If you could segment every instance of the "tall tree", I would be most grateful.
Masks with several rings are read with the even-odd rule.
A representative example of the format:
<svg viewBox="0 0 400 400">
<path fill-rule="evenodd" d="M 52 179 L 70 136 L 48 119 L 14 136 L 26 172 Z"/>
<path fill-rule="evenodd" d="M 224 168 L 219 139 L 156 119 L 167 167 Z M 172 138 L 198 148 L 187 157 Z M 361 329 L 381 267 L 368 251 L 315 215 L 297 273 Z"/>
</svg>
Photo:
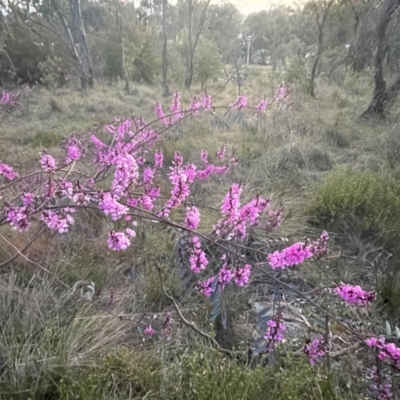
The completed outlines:
<svg viewBox="0 0 400 400">
<path fill-rule="evenodd" d="M 71 17 L 75 27 L 75 38 L 79 47 L 80 58 L 81 62 L 81 85 L 83 89 L 89 88 L 93 88 L 93 67 L 90 50 L 88 46 L 86 35 L 81 14 L 80 0 L 69 0 L 70 9 Z"/>
<path fill-rule="evenodd" d="M 123 78 L 125 82 L 125 89 L 128 94 L 130 90 L 129 81 L 129 77 L 126 70 L 126 66 L 125 47 L 126 28 L 124 22 L 123 13 L 121 9 L 121 5 L 120 0 L 114 0 L 115 13 L 116 21 L 116 25 L 119 43 L 121 50 L 121 66 Z"/>
<path fill-rule="evenodd" d="M 167 14 L 168 0 L 162 0 L 162 26 L 163 33 L 162 56 L 162 78 L 163 96 L 169 96 L 170 94 L 168 83 L 168 49 L 167 20 Z"/>
<path fill-rule="evenodd" d="M 335 0 L 313 0 L 308 3 L 311 12 L 314 18 L 316 26 L 316 32 L 315 55 L 314 60 L 312 65 L 310 78 L 309 87 L 308 91 L 311 96 L 315 97 L 315 77 L 316 79 L 318 65 L 323 52 L 324 36 L 325 25 L 331 8 Z"/>
<path fill-rule="evenodd" d="M 393 14 L 400 7 L 400 0 L 386 0 L 381 11 L 379 21 L 376 28 L 376 33 L 378 42 L 377 47 L 375 61 L 375 86 L 370 104 L 367 109 L 361 116 L 365 118 L 376 117 L 384 118 L 384 114 L 387 104 L 396 98 L 400 90 L 400 75 L 390 87 L 387 87 L 383 70 L 383 64 L 388 52 L 388 39 L 387 30 Z"/>
<path fill-rule="evenodd" d="M 188 8 L 188 47 L 186 69 L 185 88 L 190 89 L 193 80 L 194 70 L 194 64 L 193 62 L 196 49 L 198 44 L 199 38 L 203 30 L 207 17 L 207 11 L 210 4 L 211 0 L 207 0 L 203 3 L 200 3 L 199 0 L 187 0 Z M 195 34 L 193 34 L 193 18 L 194 10 L 196 6 L 202 6 L 202 9 L 199 23 Z"/>
</svg>

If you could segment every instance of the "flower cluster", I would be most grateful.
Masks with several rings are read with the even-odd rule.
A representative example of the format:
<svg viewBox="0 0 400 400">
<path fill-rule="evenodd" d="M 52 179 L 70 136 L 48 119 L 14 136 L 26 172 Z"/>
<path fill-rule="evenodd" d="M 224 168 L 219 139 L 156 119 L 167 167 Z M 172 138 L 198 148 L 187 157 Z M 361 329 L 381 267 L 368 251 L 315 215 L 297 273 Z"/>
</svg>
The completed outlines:
<svg viewBox="0 0 400 400">
<path fill-rule="evenodd" d="M 395 368 L 400 370 L 400 348 L 393 343 L 385 343 L 385 337 L 380 338 L 372 337 L 365 341 L 368 347 L 376 349 L 378 352 L 378 357 L 379 359 L 388 363 Z"/>
<path fill-rule="evenodd" d="M 315 339 L 306 345 L 304 347 L 302 351 L 308 356 L 311 365 L 314 365 L 317 360 L 325 355 L 325 346 L 322 340 L 317 338 L 315 338 Z"/>
<path fill-rule="evenodd" d="M 18 173 L 14 171 L 14 169 L 10 166 L 0 161 L 0 176 L 2 175 L 7 179 L 11 181 L 12 180 L 19 177 Z"/>
<path fill-rule="evenodd" d="M 198 228 L 200 221 L 200 212 L 198 208 L 194 206 L 190 207 L 188 207 L 186 211 L 185 226 L 187 229 L 194 230 Z"/>
<path fill-rule="evenodd" d="M 275 103 L 285 103 L 288 105 L 292 104 L 291 103 L 290 96 L 290 89 L 283 83 L 281 83 L 275 93 L 274 100 Z"/>
<path fill-rule="evenodd" d="M 269 265 L 274 269 L 278 268 L 285 269 L 286 267 L 290 267 L 301 264 L 306 260 L 311 258 L 315 256 L 320 256 L 327 253 L 327 244 L 329 237 L 327 233 L 323 232 L 317 242 L 312 242 L 308 239 L 304 242 L 299 242 L 292 245 L 286 248 L 281 251 L 276 251 L 268 255 Z"/>
<path fill-rule="evenodd" d="M 1 97 L 0 104 L 5 105 L 9 104 L 11 101 L 11 96 L 9 92 L 4 90 Z"/>
<path fill-rule="evenodd" d="M 354 286 L 346 284 L 343 284 L 335 289 L 335 292 L 344 300 L 348 303 L 360 306 L 368 306 L 371 302 L 375 301 L 377 297 L 377 293 L 373 291 L 369 292 L 365 291 L 359 286 Z"/>
<path fill-rule="evenodd" d="M 46 225 L 49 229 L 58 231 L 61 235 L 63 233 L 67 233 L 70 226 L 74 224 L 74 219 L 70 214 L 76 210 L 69 208 L 65 208 L 58 211 L 46 210 L 41 214 L 40 218 Z"/>
<path fill-rule="evenodd" d="M 222 217 L 212 229 L 218 235 L 226 235 L 227 239 L 236 238 L 242 240 L 246 238 L 248 226 L 263 228 L 269 230 L 279 226 L 281 216 L 281 212 L 271 211 L 267 215 L 265 223 L 261 223 L 261 217 L 269 208 L 271 204 L 269 200 L 258 196 L 245 205 L 241 207 L 240 198 L 243 190 L 241 184 L 233 184 L 224 199 L 221 209 Z"/>
<path fill-rule="evenodd" d="M 313 251 L 312 253 L 311 248 L 304 243 L 299 242 L 292 245 L 286 248 L 281 251 L 276 251 L 268 255 L 269 265 L 274 269 L 279 268 L 284 269 L 287 267 L 298 265 L 302 263 L 313 256 Z"/>
<path fill-rule="evenodd" d="M 283 340 L 283 334 L 286 329 L 286 326 L 282 319 L 282 315 L 278 311 L 272 318 L 267 321 L 267 330 L 264 335 L 264 339 L 268 341 L 267 342 L 266 352 L 270 352 L 274 349 L 275 345 Z"/>
<path fill-rule="evenodd" d="M 380 373 L 377 372 L 377 370 L 368 370 L 368 373 L 369 377 L 372 381 L 373 382 L 369 387 L 374 394 L 376 399 L 379 400 L 388 400 L 393 398 L 394 394 L 392 388 L 392 384 L 384 382 L 382 377 Z"/>
<path fill-rule="evenodd" d="M 113 230 L 109 232 L 108 237 L 107 243 L 110 249 L 115 251 L 119 251 L 126 250 L 131 244 L 131 243 L 130 239 L 135 237 L 136 236 L 136 232 L 130 228 L 127 228 L 125 232 L 119 232 L 113 231 Z"/>
<path fill-rule="evenodd" d="M 268 104 L 268 100 L 265 98 L 260 101 L 260 102 L 255 108 L 257 113 L 264 113 L 266 111 Z"/>
<path fill-rule="evenodd" d="M 57 165 L 55 159 L 50 155 L 44 153 L 41 155 L 40 162 L 41 166 L 44 172 L 52 172 L 56 170 L 57 169 Z"/>
<path fill-rule="evenodd" d="M 69 138 L 65 147 L 67 153 L 66 160 L 65 159 L 66 164 L 70 164 L 70 163 L 78 160 L 83 157 L 84 153 L 83 147 L 81 141 L 77 138 L 74 135 L 73 137 Z"/>
<path fill-rule="evenodd" d="M 193 272 L 197 274 L 201 272 L 206 268 L 208 264 L 208 260 L 205 253 L 204 252 L 201 248 L 201 244 L 200 239 L 196 236 L 195 236 L 191 239 L 192 247 L 190 252 L 190 256 L 189 260 L 190 264 L 190 268 Z"/>
<path fill-rule="evenodd" d="M 21 232 L 27 232 L 31 226 L 31 222 L 29 218 L 32 211 L 31 206 L 25 206 L 15 207 L 11 205 L 6 205 L 6 219 L 9 224 L 15 229 Z"/>
<path fill-rule="evenodd" d="M 240 109 L 245 108 L 247 105 L 247 101 L 248 103 L 247 97 L 242 95 L 239 95 L 237 99 L 234 103 L 230 104 L 230 107 Z"/>
</svg>

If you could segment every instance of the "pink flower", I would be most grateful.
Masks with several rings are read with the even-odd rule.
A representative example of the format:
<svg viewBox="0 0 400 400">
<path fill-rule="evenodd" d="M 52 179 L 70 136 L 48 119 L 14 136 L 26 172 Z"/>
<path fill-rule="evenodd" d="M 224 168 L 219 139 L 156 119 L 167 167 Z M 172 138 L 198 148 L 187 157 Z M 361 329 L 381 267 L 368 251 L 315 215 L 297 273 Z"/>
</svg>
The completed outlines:
<svg viewBox="0 0 400 400">
<path fill-rule="evenodd" d="M 144 331 L 145 335 L 151 338 L 156 332 L 151 325 L 148 325 Z"/>
<path fill-rule="evenodd" d="M 234 108 L 241 109 L 247 106 L 247 97 L 245 96 L 241 96 L 239 95 L 237 99 L 234 103 L 230 104 L 230 107 Z"/>
<path fill-rule="evenodd" d="M 190 105 L 189 110 L 193 112 L 193 114 L 196 114 L 200 108 L 201 107 L 201 103 L 199 103 L 196 96 L 194 96 L 192 100 Z"/>
<path fill-rule="evenodd" d="M 6 207 L 6 216 L 7 220 L 13 228 L 21 232 L 27 232 L 31 225 L 31 221 L 29 220 L 30 210 L 27 206 L 18 207 L 14 207 L 10 205 Z"/>
<path fill-rule="evenodd" d="M 11 180 L 12 180 L 19 177 L 18 173 L 14 171 L 12 167 L 0 161 L 0 176 L 3 175 L 6 179 Z"/>
<path fill-rule="evenodd" d="M 314 365 L 317 360 L 325 355 L 325 349 L 323 344 L 320 339 L 314 339 L 313 341 L 305 346 L 304 346 L 303 351 L 309 358 L 311 366 L 312 365 Z"/>
<path fill-rule="evenodd" d="M 155 110 L 155 114 L 157 118 L 161 121 L 163 125 L 168 127 L 170 124 L 167 120 L 163 110 L 163 108 L 159 101 L 156 102 Z"/>
<path fill-rule="evenodd" d="M 27 192 L 25 192 L 22 196 L 22 202 L 24 206 L 27 206 L 33 203 L 35 199 L 35 195 L 31 193 Z"/>
<path fill-rule="evenodd" d="M 90 137 L 91 142 L 93 143 L 95 147 L 99 150 L 105 147 L 106 145 L 93 134 Z"/>
<path fill-rule="evenodd" d="M 250 279 L 251 269 L 251 265 L 247 264 L 242 268 L 236 268 L 235 272 L 234 273 L 234 279 L 235 283 L 239 286 L 243 286 L 247 284 L 248 283 Z"/>
<path fill-rule="evenodd" d="M 104 213 L 106 215 L 111 217 L 111 219 L 115 221 L 123 217 L 128 212 L 128 208 L 120 203 L 112 197 L 110 193 L 104 193 L 101 200 L 99 203 L 99 207 Z"/>
<path fill-rule="evenodd" d="M 311 247 L 300 242 L 294 244 L 287 248 L 282 250 L 281 252 L 277 251 L 273 253 L 268 255 L 269 264 L 273 269 L 280 268 L 282 269 L 300 264 L 309 258 L 313 257 L 314 253 L 312 252 Z"/>
<path fill-rule="evenodd" d="M 258 113 L 264 113 L 266 110 L 268 103 L 267 99 L 263 98 L 260 102 L 255 108 Z"/>
<path fill-rule="evenodd" d="M 197 207 L 193 206 L 188 208 L 187 209 L 185 221 L 185 225 L 187 229 L 194 230 L 199 226 L 200 220 L 200 213 Z"/>
<path fill-rule="evenodd" d="M 108 238 L 107 243 L 110 249 L 116 251 L 126 250 L 130 245 L 131 243 L 128 237 L 122 232 L 110 231 L 108 235 Z"/>
<path fill-rule="evenodd" d="M 208 153 L 207 150 L 203 149 L 202 149 L 200 153 L 200 158 L 203 164 L 208 165 L 209 163 L 208 157 Z"/>
<path fill-rule="evenodd" d="M 190 250 L 190 259 L 189 257 L 190 269 L 196 274 L 197 274 L 201 272 L 206 268 L 208 264 L 208 260 L 204 251 L 202 251 L 201 247 L 201 243 L 198 237 L 194 236 L 191 241 L 192 242 L 192 246 Z"/>
<path fill-rule="evenodd" d="M 219 282 L 219 286 L 220 290 L 222 290 L 231 282 L 234 277 L 234 274 L 232 270 L 228 268 L 226 264 L 225 263 L 221 269 L 220 268 L 218 282 Z"/>
<path fill-rule="evenodd" d="M 161 169 L 163 166 L 163 161 L 164 159 L 163 154 L 161 150 L 159 150 L 155 153 L 154 157 L 155 167 Z"/>
<path fill-rule="evenodd" d="M 376 300 L 377 296 L 376 292 L 372 291 L 368 292 L 364 290 L 359 286 L 355 286 L 344 284 L 336 288 L 335 291 L 341 298 L 350 304 L 353 304 L 361 306 L 368 306 L 372 302 Z"/>
<path fill-rule="evenodd" d="M 83 156 L 84 152 L 82 149 L 82 145 L 80 141 L 76 138 L 75 137 L 71 137 L 68 141 L 66 147 L 67 154 L 66 163 L 68 164 L 74 161 L 78 160 Z"/>
<path fill-rule="evenodd" d="M 180 99 L 181 95 L 179 92 L 174 92 L 171 103 L 170 110 L 173 115 L 171 117 L 171 123 L 174 123 L 179 120 L 183 118 L 184 114 L 182 112 L 181 114 L 182 108 L 180 103 Z"/>
<path fill-rule="evenodd" d="M 211 110 L 212 106 L 212 97 L 209 95 L 205 94 L 201 96 L 201 100 L 202 106 L 205 110 Z"/>
<path fill-rule="evenodd" d="M 220 159 L 220 160 L 224 158 L 226 153 L 226 149 L 224 145 L 222 145 L 220 149 L 217 153 L 216 156 L 217 154 L 218 159 Z"/>
<path fill-rule="evenodd" d="M 196 285 L 197 290 L 207 297 L 210 297 L 213 291 L 212 286 L 212 285 L 215 279 L 215 277 L 211 277 L 206 280 L 202 282 L 198 282 L 197 287 Z"/>
<path fill-rule="evenodd" d="M 272 351 L 277 343 L 283 341 L 283 332 L 287 329 L 281 317 L 281 313 L 276 313 L 271 319 L 267 321 L 267 330 L 264 335 L 264 339 L 268 341 L 266 349 L 266 353 Z"/>
<path fill-rule="evenodd" d="M 1 101 L 0 99 L 0 104 L 4 104 L 5 105 L 10 103 L 11 101 L 11 96 L 9 92 L 5 91 L 3 91 L 2 94 Z"/>
<path fill-rule="evenodd" d="M 46 210 L 41 214 L 40 218 L 47 226 L 50 229 L 58 231 L 61 235 L 63 233 L 67 233 L 70 226 L 74 224 L 74 218 L 68 213 L 73 212 L 73 209 L 64 208 L 63 210 L 57 211 L 55 212 L 51 210 Z"/>
<path fill-rule="evenodd" d="M 46 154 L 42 154 L 40 161 L 41 166 L 44 172 L 51 172 L 55 170 L 57 167 L 55 159 L 51 156 Z"/>
</svg>

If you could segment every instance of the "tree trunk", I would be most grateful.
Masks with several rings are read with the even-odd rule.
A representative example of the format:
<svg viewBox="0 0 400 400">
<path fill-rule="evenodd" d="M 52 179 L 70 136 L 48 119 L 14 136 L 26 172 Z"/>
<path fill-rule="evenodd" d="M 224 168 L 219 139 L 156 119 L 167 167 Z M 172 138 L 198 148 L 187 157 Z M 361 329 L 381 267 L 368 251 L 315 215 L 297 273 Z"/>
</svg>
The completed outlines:
<svg viewBox="0 0 400 400">
<path fill-rule="evenodd" d="M 71 31 L 64 15 L 61 9 L 58 5 L 56 1 L 57 0 L 52 0 L 52 5 L 59 19 L 62 26 L 63 32 L 63 39 L 66 43 L 71 52 L 72 56 L 79 65 L 81 71 L 82 69 L 82 64 L 81 59 L 78 52 L 77 51 L 73 37 Z"/>
<path fill-rule="evenodd" d="M 196 49 L 199 39 L 201 33 L 203 29 L 204 24 L 206 20 L 207 12 L 211 0 L 207 0 L 204 6 L 195 38 L 193 42 L 193 0 L 188 0 L 189 11 L 188 36 L 188 45 L 187 64 L 186 69 L 185 88 L 190 89 L 192 83 L 194 72 L 193 62 Z"/>
<path fill-rule="evenodd" d="M 366 111 L 362 115 L 363 118 L 377 117 L 382 118 L 384 117 L 384 113 L 387 103 L 392 100 L 398 95 L 400 88 L 400 77 L 388 90 L 386 87 L 386 82 L 383 73 L 383 63 L 387 54 L 388 46 L 387 29 L 392 15 L 400 5 L 400 0 L 387 0 L 382 9 L 379 22 L 377 28 L 377 34 L 378 42 L 375 63 L 375 87 L 373 93 L 372 99 Z"/>
<path fill-rule="evenodd" d="M 71 15 L 73 21 L 76 29 L 76 39 L 78 43 L 80 51 L 81 65 L 82 66 L 81 85 L 82 89 L 93 88 L 93 67 L 89 48 L 87 44 L 86 36 L 84 27 L 81 15 L 80 4 L 80 0 L 69 0 Z"/>
<path fill-rule="evenodd" d="M 187 62 L 186 69 L 185 88 L 189 90 L 192 82 L 193 74 L 193 34 L 192 30 L 193 20 L 193 0 L 188 0 L 189 15 L 188 22 L 188 43 Z"/>
<path fill-rule="evenodd" d="M 167 45 L 168 41 L 167 32 L 167 0 L 163 0 L 162 6 L 163 22 L 163 35 L 162 58 L 162 78 L 163 96 L 170 96 L 170 93 L 168 85 L 168 52 Z"/>
<path fill-rule="evenodd" d="M 120 5 L 119 0 L 116 0 L 115 4 L 116 20 L 117 30 L 119 38 L 119 40 L 121 48 L 121 66 L 123 78 L 125 82 L 125 89 L 128 94 L 129 94 L 130 90 L 129 78 L 127 73 L 126 70 L 125 49 L 124 42 L 124 28 L 123 23 L 120 12 Z"/>
<path fill-rule="evenodd" d="M 327 17 L 328 17 L 329 11 L 333 3 L 333 0 L 329 0 L 329 1 L 326 5 L 325 10 L 324 8 L 321 21 L 319 21 L 319 15 L 316 4 L 315 7 L 315 12 L 316 22 L 318 29 L 318 33 L 316 47 L 316 54 L 314 62 L 312 68 L 310 77 L 309 90 L 309 94 L 313 97 L 315 97 L 315 78 L 317 74 L 318 67 L 319 61 L 321 57 L 323 49 L 324 28 Z"/>
</svg>

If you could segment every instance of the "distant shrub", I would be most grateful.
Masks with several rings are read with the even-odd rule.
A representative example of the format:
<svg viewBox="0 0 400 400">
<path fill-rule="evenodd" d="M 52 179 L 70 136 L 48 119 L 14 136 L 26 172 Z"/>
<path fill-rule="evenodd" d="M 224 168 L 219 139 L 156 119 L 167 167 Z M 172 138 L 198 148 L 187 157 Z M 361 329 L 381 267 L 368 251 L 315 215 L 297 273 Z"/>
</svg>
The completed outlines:
<svg viewBox="0 0 400 400">
<path fill-rule="evenodd" d="M 328 228 L 332 231 L 340 231 L 345 220 L 353 229 L 357 229 L 362 237 L 372 237 L 390 248 L 395 248 L 400 237 L 400 181 L 390 174 L 379 174 L 366 171 L 357 171 L 341 170 L 333 173 L 315 189 L 309 207 L 309 211 L 317 224 Z"/>
<path fill-rule="evenodd" d="M 35 135 L 31 140 L 31 144 L 35 147 L 42 147 L 49 148 L 53 147 L 58 146 L 62 138 L 62 137 L 59 133 L 50 131 L 40 131 L 35 134 Z"/>
<path fill-rule="evenodd" d="M 345 148 L 349 147 L 350 143 L 349 139 L 346 136 L 336 129 L 328 129 L 326 132 L 326 137 L 329 144 L 334 147 Z"/>
<path fill-rule="evenodd" d="M 108 355 L 97 367 L 70 369 L 64 376 L 59 386 L 59 399 L 84 398 L 107 399 L 111 397 L 117 399 L 128 398 L 162 398 L 167 400 L 196 399 L 216 400 L 222 398 L 227 400 L 272 398 L 277 400 L 302 399 L 320 399 L 322 394 L 324 399 L 350 398 L 338 393 L 334 388 L 335 377 L 321 375 L 319 369 L 314 369 L 303 359 L 293 359 L 284 369 L 278 364 L 274 367 L 257 366 L 253 368 L 241 365 L 239 361 L 233 360 L 217 351 L 210 349 L 206 351 L 202 348 L 189 350 L 164 364 L 157 358 L 131 351 L 127 348 L 121 348 L 114 354 Z"/>
</svg>

